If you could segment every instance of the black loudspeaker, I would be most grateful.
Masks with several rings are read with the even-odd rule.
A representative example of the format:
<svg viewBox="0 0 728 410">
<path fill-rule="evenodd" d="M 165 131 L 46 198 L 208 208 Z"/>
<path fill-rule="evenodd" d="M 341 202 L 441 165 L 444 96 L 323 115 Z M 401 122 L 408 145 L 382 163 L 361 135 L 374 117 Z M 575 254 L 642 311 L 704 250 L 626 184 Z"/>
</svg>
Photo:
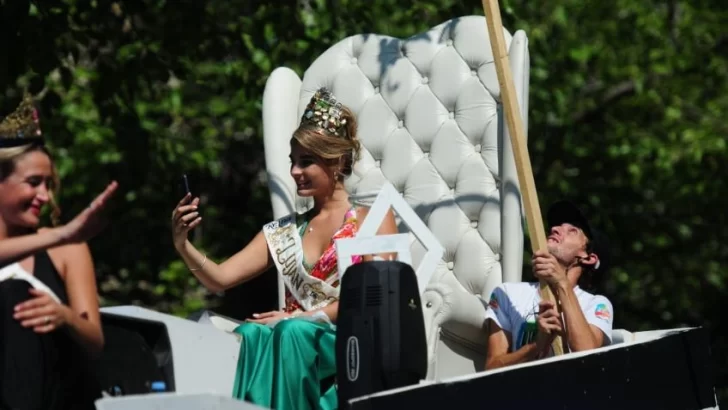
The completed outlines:
<svg viewBox="0 0 728 410">
<path fill-rule="evenodd" d="M 416 275 L 410 265 L 395 261 L 375 261 L 356 264 L 347 269 L 341 283 L 337 323 L 336 349 L 338 394 L 339 409 L 349 409 L 349 400 L 354 398 L 384 390 L 416 384 L 427 375 L 427 357 L 425 327 Z"/>
<path fill-rule="evenodd" d="M 103 352 L 98 362 L 97 372 L 102 389 L 113 396 L 150 393 L 156 389 L 162 389 L 166 391 L 175 391 L 174 369 L 170 341 L 168 331 L 164 323 L 137 318 L 117 315 L 108 313 L 102 313 L 102 325 L 105 338 L 105 344 Z"/>
</svg>

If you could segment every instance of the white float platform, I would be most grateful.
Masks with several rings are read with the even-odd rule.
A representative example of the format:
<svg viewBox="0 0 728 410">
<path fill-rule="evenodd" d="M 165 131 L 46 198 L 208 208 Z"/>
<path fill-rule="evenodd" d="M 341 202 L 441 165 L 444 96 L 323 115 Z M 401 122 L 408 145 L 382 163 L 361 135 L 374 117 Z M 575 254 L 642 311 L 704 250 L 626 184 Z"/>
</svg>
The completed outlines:
<svg viewBox="0 0 728 410">
<path fill-rule="evenodd" d="M 107 398 L 100 399 L 96 401 L 96 406 L 97 410 L 261 410 L 266 409 L 249 403 L 218 395 L 210 394 L 190 394 L 168 393 L 130 396 Z"/>
</svg>

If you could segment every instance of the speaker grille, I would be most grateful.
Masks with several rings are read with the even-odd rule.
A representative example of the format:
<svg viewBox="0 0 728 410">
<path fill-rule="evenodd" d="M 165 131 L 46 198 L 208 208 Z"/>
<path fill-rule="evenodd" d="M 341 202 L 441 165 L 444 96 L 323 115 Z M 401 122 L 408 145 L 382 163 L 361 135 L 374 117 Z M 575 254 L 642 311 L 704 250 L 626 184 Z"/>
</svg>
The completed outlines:
<svg viewBox="0 0 728 410">
<path fill-rule="evenodd" d="M 371 285 L 366 287 L 366 306 L 371 307 L 380 306 L 382 302 L 382 285 Z"/>
</svg>

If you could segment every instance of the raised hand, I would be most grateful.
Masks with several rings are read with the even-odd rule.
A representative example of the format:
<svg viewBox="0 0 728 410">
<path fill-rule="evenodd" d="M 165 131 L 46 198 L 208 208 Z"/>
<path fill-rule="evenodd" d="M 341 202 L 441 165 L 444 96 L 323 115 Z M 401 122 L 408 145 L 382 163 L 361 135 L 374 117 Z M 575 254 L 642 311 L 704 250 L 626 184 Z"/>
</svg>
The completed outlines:
<svg viewBox="0 0 728 410">
<path fill-rule="evenodd" d="M 543 250 L 539 250 L 534 253 L 532 260 L 532 267 L 534 276 L 538 279 L 546 281 L 549 285 L 554 286 L 568 281 L 566 270 L 558 261 L 554 256 L 547 251 Z"/>
<path fill-rule="evenodd" d="M 100 232 L 106 224 L 102 216 L 108 202 L 115 193 L 118 187 L 118 183 L 114 181 L 107 186 L 105 190 L 92 201 L 89 206 L 68 223 L 56 229 L 60 235 L 63 243 L 75 243 L 88 241 Z"/>
<path fill-rule="evenodd" d="M 189 232 L 201 223 L 202 219 L 198 212 L 199 198 L 197 197 L 192 200 L 192 195 L 188 192 L 177 205 L 172 214 L 172 234 L 175 247 L 179 249 L 186 241 Z"/>
</svg>

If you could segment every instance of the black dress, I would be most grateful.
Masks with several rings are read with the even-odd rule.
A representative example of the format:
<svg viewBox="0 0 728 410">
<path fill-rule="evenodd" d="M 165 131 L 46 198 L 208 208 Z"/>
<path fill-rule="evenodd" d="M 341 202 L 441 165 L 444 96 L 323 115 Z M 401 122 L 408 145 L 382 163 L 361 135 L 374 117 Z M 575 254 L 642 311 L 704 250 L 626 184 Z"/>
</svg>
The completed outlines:
<svg viewBox="0 0 728 410">
<path fill-rule="evenodd" d="M 30 328 L 22 328 L 19 321 L 13 318 L 14 306 L 31 298 L 29 293 L 30 285 L 23 280 L 7 280 L 0 283 L 0 410 L 37 410 L 95 409 L 94 400 L 100 396 L 100 389 L 95 384 L 91 361 L 64 327 L 48 334 L 37 334 Z M 50 259 L 46 251 L 35 254 L 34 276 L 54 291 L 64 304 L 68 305 L 68 298 L 63 281 Z"/>
</svg>

